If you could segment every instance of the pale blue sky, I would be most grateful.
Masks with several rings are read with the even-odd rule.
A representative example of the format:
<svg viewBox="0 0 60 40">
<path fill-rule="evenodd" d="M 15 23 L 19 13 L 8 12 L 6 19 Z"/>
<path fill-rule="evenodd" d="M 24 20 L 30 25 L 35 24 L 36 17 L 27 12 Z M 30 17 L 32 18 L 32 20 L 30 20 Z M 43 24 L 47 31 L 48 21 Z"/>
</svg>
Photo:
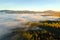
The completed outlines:
<svg viewBox="0 0 60 40">
<path fill-rule="evenodd" d="M 51 10 L 60 11 L 60 0 L 0 0 L 0 10 L 31 10 L 38 11 Z"/>
</svg>

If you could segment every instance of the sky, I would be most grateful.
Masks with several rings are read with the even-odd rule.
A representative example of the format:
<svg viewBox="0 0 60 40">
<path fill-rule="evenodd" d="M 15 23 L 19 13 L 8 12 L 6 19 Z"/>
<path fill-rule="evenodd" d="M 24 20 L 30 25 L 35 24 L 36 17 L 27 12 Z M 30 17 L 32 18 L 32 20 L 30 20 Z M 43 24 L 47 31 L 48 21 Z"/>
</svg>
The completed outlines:
<svg viewBox="0 0 60 40">
<path fill-rule="evenodd" d="M 49 10 L 60 11 L 60 0 L 0 0 L 0 10 L 27 10 L 36 11 L 40 11 Z"/>
</svg>

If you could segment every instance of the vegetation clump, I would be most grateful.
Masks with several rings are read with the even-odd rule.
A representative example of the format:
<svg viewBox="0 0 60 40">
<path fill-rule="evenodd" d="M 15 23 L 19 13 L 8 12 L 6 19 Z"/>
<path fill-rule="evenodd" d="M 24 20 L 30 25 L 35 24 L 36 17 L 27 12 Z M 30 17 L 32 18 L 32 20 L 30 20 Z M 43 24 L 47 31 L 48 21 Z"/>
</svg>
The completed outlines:
<svg viewBox="0 0 60 40">
<path fill-rule="evenodd" d="M 17 35 L 19 36 L 15 38 L 18 38 L 15 40 L 60 40 L 60 21 L 44 21 L 40 22 L 30 22 L 25 25 L 29 27 L 28 30 L 23 31 L 19 30 L 14 31 L 13 33 L 19 34 Z M 37 27 L 38 27 L 38 28 L 37 29 Z M 23 30 L 24 30 L 24 29 L 23 28 Z M 14 39 L 13 38 L 13 40 L 14 40 Z"/>
</svg>

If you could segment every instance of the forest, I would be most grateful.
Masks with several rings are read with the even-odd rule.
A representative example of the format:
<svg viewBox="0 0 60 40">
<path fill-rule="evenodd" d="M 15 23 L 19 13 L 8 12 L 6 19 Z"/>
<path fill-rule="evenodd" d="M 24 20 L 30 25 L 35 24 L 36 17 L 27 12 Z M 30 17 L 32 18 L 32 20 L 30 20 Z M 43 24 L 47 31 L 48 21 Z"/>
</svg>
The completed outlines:
<svg viewBox="0 0 60 40">
<path fill-rule="evenodd" d="M 29 22 L 25 25 L 29 27 L 28 28 L 27 30 L 25 29 L 20 30 L 19 28 L 13 29 L 15 30 L 11 33 L 15 34 L 12 38 L 11 40 L 59 40 L 60 38 L 60 21 L 51 21 L 45 20 L 47 21 L 34 22 Z"/>
</svg>

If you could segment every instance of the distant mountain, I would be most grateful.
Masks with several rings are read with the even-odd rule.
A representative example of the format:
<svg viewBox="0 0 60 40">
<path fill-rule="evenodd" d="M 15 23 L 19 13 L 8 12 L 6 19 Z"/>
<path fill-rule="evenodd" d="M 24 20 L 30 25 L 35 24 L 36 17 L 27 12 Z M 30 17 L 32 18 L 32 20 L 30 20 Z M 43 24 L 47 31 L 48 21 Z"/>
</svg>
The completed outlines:
<svg viewBox="0 0 60 40">
<path fill-rule="evenodd" d="M 0 10 L 0 12 L 11 13 L 39 13 L 41 12 L 29 11 L 19 11 L 7 10 Z"/>
<path fill-rule="evenodd" d="M 49 10 L 48 11 L 44 11 L 42 12 L 47 14 L 45 15 L 42 16 L 55 16 L 60 17 L 60 12 Z"/>
<path fill-rule="evenodd" d="M 28 10 L 24 11 L 20 11 L 8 10 L 0 10 L 0 12 L 11 13 L 60 13 L 60 12 L 52 11 L 53 10 L 42 11 L 44 12 L 38 11 L 26 11 Z"/>
<path fill-rule="evenodd" d="M 57 11 L 48 10 L 47 11 L 43 11 L 43 13 L 55 13 Z"/>
</svg>

